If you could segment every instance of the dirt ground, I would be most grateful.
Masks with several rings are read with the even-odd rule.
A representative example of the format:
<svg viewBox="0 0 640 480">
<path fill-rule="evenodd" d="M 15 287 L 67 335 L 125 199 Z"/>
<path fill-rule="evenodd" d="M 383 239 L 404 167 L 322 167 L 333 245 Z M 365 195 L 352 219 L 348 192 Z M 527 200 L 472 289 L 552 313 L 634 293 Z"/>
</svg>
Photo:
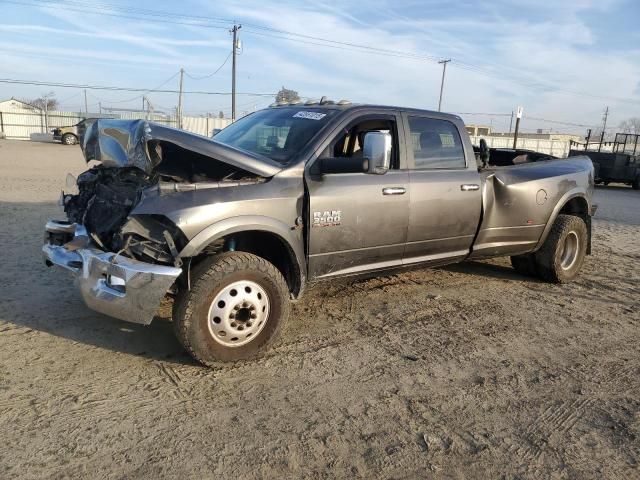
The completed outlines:
<svg viewBox="0 0 640 480">
<path fill-rule="evenodd" d="M 211 371 L 192 362 L 174 339 L 168 318 L 157 318 L 148 328 L 110 319 L 85 308 L 66 273 L 45 268 L 40 253 L 45 220 L 61 216 L 57 202 L 67 171 L 76 174 L 85 169 L 79 147 L 0 140 L 0 290 L 0 478 L 475 478 L 640 479 L 640 192 L 622 186 L 597 189 L 594 249 L 578 281 L 566 286 L 551 285 L 517 275 L 505 259 L 414 272 L 365 281 L 331 283 L 314 286 L 295 307 L 278 343 L 264 358 Z"/>
</svg>

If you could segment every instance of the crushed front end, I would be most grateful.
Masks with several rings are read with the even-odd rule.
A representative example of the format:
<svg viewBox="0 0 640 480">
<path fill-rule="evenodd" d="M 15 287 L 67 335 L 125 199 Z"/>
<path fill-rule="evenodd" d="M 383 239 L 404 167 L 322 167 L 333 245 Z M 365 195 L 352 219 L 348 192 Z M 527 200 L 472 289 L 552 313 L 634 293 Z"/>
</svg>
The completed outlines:
<svg viewBox="0 0 640 480">
<path fill-rule="evenodd" d="M 140 324 L 150 324 L 164 296 L 176 289 L 176 282 L 188 266 L 179 255 L 189 240 L 169 216 L 172 207 L 166 206 L 177 200 L 181 207 L 189 208 L 197 191 L 210 191 L 230 187 L 264 182 L 266 175 L 252 168 L 252 164 L 242 165 L 239 156 L 206 138 L 142 121 L 97 120 L 82 125 L 80 142 L 86 160 L 99 162 L 78 176 L 75 183 L 76 193 L 63 193 L 61 200 L 67 219 L 47 222 L 45 229 L 45 240 L 42 250 L 46 264 L 64 268 L 72 273 L 84 301 L 89 308 L 113 317 Z M 146 199 L 158 208 L 150 212 L 143 208 Z"/>
<path fill-rule="evenodd" d="M 43 255 L 47 264 L 61 267 L 71 272 L 75 277 L 76 284 L 86 305 L 94 310 L 119 319 L 142 324 L 150 324 L 163 297 L 182 272 L 181 268 L 144 262 L 99 249 L 91 240 L 85 227 L 74 223 L 59 221 L 48 221 L 45 228 L 45 243 L 42 248 Z"/>
</svg>

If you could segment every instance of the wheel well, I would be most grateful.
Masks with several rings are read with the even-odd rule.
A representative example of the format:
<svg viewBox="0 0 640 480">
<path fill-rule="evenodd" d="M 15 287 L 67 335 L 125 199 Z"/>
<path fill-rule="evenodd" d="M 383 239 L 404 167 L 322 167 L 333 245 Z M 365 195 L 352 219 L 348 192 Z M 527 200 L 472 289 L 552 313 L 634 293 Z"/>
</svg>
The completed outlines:
<svg viewBox="0 0 640 480">
<path fill-rule="evenodd" d="M 286 241 L 276 234 L 270 232 L 251 230 L 236 233 L 217 239 L 207 246 L 199 257 L 194 258 L 194 264 L 198 263 L 201 257 L 212 255 L 225 251 L 240 251 L 254 254 L 270 262 L 281 272 L 287 283 L 292 294 L 296 297 L 301 291 L 301 272 L 294 253 Z"/>
<path fill-rule="evenodd" d="M 586 200 L 582 197 L 574 197 L 567 202 L 562 208 L 559 213 L 562 214 L 568 214 L 578 216 L 584 218 L 588 216 L 588 205 Z"/>
<path fill-rule="evenodd" d="M 583 219 L 587 227 L 588 237 L 587 250 L 587 254 L 591 254 L 592 250 L 592 236 L 591 217 L 589 214 L 589 209 L 587 201 L 582 197 L 574 197 L 565 204 L 560 211 L 559 214 L 565 214 L 577 216 Z"/>
</svg>

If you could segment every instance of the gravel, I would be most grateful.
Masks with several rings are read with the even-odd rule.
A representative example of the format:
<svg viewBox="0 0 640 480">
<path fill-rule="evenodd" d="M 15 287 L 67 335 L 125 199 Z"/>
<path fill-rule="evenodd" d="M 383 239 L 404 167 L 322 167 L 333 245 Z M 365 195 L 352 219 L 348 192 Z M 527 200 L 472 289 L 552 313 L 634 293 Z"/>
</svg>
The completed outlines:
<svg viewBox="0 0 640 480">
<path fill-rule="evenodd" d="M 280 339 L 265 357 L 211 371 L 194 363 L 173 338 L 167 304 L 149 327 L 116 321 L 87 310 L 64 272 L 46 269 L 39 254 L 45 220 L 62 216 L 57 201 L 68 171 L 76 175 L 86 168 L 78 147 L 0 140 L 0 237 L 3 247 L 0 289 L 0 478 L 453 478 L 639 478 L 640 447 L 640 242 L 640 193 L 623 186 L 598 188 L 593 251 L 576 282 L 559 287 L 517 275 L 505 258 L 358 281 L 336 281 L 311 287 L 294 307 Z"/>
</svg>

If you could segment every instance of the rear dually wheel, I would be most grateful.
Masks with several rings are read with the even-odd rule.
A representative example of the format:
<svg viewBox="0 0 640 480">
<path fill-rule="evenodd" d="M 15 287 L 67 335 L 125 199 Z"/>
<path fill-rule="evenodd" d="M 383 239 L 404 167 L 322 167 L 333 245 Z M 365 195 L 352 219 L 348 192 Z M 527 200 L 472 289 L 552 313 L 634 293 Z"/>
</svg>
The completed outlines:
<svg viewBox="0 0 640 480">
<path fill-rule="evenodd" d="M 586 254 L 588 242 L 588 231 L 584 220 L 578 216 L 561 214 L 557 217 L 547 238 L 539 251 L 535 253 L 535 261 L 538 274 L 546 281 L 556 283 L 564 283 L 573 280 L 581 269 Z"/>
</svg>

